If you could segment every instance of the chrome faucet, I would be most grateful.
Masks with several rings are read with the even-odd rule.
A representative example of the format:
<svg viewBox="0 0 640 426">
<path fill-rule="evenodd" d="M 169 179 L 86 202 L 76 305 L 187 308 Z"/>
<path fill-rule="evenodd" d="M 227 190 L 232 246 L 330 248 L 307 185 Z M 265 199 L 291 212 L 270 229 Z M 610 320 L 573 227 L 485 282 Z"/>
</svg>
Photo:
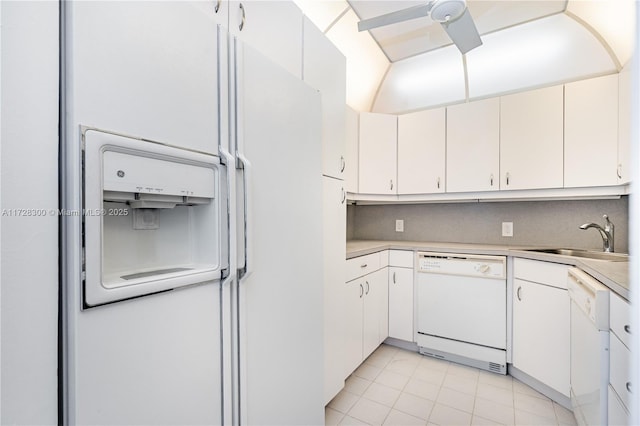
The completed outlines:
<svg viewBox="0 0 640 426">
<path fill-rule="evenodd" d="M 599 231 L 602 237 L 603 241 L 603 252 L 614 252 L 614 227 L 613 223 L 609 219 L 606 214 L 602 216 L 605 220 L 605 224 L 604 228 L 599 225 L 595 223 L 586 223 L 578 227 L 583 230 L 591 228 L 594 228 Z"/>
</svg>

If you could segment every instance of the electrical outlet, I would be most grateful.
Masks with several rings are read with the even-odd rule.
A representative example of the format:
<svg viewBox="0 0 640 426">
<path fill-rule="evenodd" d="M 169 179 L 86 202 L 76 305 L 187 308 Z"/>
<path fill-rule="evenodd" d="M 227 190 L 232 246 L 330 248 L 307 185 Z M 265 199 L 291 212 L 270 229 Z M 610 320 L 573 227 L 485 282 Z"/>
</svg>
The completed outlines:
<svg viewBox="0 0 640 426">
<path fill-rule="evenodd" d="M 396 232 L 404 232 L 404 221 L 402 220 L 396 220 L 395 227 Z"/>
<path fill-rule="evenodd" d="M 502 222 L 502 236 L 505 237 L 513 237 L 513 222 Z"/>
</svg>

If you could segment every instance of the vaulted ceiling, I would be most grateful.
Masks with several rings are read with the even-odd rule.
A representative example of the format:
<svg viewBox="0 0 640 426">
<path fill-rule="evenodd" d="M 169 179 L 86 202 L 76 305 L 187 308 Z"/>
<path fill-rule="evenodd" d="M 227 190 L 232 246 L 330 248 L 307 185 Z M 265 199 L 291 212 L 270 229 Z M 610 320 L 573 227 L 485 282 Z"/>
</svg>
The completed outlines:
<svg viewBox="0 0 640 426">
<path fill-rule="evenodd" d="M 427 17 L 390 25 L 359 33 L 357 29 L 358 21 L 421 4 L 426 1 L 334 0 L 295 0 L 303 11 L 347 57 L 347 103 L 356 110 L 399 113 L 450 104 L 616 72 L 630 60 L 634 47 L 635 31 L 635 0 L 467 0 L 468 7 L 484 44 L 463 56 L 454 46 L 440 25 Z"/>
</svg>

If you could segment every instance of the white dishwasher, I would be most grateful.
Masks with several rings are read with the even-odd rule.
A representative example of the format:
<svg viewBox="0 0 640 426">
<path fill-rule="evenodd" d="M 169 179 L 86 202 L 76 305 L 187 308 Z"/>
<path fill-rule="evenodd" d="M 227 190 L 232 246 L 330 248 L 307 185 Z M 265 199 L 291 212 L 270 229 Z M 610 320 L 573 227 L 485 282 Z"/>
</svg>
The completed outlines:
<svg viewBox="0 0 640 426">
<path fill-rule="evenodd" d="M 571 323 L 570 327 L 571 331 L 571 405 L 578 424 L 583 425 L 606 425 L 608 421 L 607 403 L 608 399 L 607 393 L 609 377 L 609 289 L 586 273 L 576 268 L 569 268 L 567 285 L 571 304 L 570 312 Z"/>
<path fill-rule="evenodd" d="M 416 341 L 422 354 L 471 366 L 506 375 L 506 334 L 507 310 L 506 258 L 502 256 L 467 255 L 445 253 L 419 252 L 417 256 L 416 305 Z"/>
</svg>

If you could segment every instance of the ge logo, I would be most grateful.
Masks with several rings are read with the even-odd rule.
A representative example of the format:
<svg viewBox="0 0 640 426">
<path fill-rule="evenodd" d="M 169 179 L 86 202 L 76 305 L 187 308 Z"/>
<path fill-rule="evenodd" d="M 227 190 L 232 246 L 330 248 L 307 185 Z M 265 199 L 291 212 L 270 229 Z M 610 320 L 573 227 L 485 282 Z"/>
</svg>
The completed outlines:
<svg viewBox="0 0 640 426">
<path fill-rule="evenodd" d="M 125 176 L 125 172 L 122 170 L 118 170 L 117 172 L 117 176 L 121 178 L 123 178 Z"/>
</svg>

